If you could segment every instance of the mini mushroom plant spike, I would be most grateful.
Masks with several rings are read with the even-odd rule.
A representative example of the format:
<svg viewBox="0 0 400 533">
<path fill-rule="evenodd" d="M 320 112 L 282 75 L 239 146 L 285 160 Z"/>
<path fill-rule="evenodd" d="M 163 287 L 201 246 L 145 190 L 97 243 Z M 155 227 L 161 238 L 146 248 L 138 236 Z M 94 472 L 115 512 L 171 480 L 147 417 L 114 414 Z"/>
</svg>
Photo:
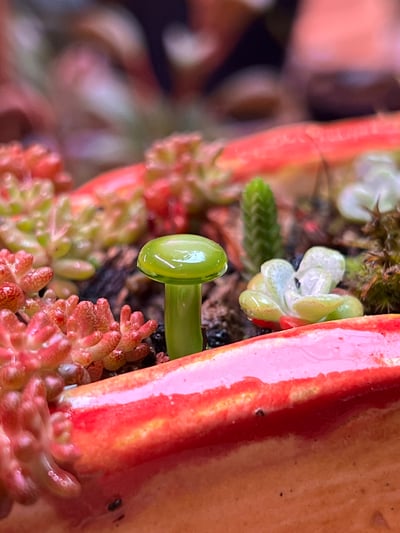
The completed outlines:
<svg viewBox="0 0 400 533">
<path fill-rule="evenodd" d="M 274 329 L 283 329 L 297 325 L 358 316 L 363 315 L 363 306 L 357 298 L 349 294 L 331 292 L 342 279 L 345 271 L 345 258 L 340 252 L 324 247 L 317 246 L 311 248 L 305 253 L 297 271 L 293 267 L 288 261 L 281 259 L 273 259 L 265 262 L 261 267 L 261 271 L 250 280 L 246 290 L 240 294 L 239 302 L 242 309 L 256 324 Z"/>
<path fill-rule="evenodd" d="M 143 246 L 139 254 L 137 264 L 138 268 L 151 279 L 165 284 L 164 320 L 167 350 L 169 357 L 173 359 L 193 353 L 203 350 L 203 337 L 201 329 L 201 284 L 210 281 L 224 274 L 227 268 L 227 257 L 221 246 L 213 241 L 201 236 L 189 234 L 179 234 L 160 237 L 150 241 Z"/>
</svg>

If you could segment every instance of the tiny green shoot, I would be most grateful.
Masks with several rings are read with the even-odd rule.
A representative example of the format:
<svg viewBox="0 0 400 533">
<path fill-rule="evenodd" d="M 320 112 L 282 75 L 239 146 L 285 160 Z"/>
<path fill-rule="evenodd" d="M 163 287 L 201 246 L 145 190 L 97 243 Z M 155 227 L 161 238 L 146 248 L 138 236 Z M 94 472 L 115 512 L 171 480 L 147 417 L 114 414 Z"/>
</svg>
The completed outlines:
<svg viewBox="0 0 400 533">
<path fill-rule="evenodd" d="M 243 247 L 245 254 L 243 261 L 244 266 L 249 275 L 253 276 L 259 271 L 262 264 L 266 261 L 275 258 L 283 257 L 283 249 L 281 232 L 278 220 L 277 210 L 273 193 L 269 185 L 260 177 L 254 177 L 246 186 L 243 191 L 241 202 L 241 215 L 243 223 Z"/>
</svg>

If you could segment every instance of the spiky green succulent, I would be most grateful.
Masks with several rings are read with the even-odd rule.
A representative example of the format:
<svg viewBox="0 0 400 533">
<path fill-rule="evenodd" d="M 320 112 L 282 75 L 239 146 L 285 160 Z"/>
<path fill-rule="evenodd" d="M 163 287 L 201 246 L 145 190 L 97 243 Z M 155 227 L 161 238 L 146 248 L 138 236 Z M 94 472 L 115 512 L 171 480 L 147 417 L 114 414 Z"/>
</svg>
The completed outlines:
<svg viewBox="0 0 400 533">
<path fill-rule="evenodd" d="M 243 224 L 243 247 L 245 254 L 243 261 L 244 266 L 248 273 L 253 276 L 259 271 L 262 264 L 266 261 L 270 259 L 282 257 L 283 253 L 283 247 L 281 233 L 274 196 L 270 187 L 261 177 L 255 177 L 245 187 L 243 191 L 241 203 L 241 213 Z"/>
</svg>

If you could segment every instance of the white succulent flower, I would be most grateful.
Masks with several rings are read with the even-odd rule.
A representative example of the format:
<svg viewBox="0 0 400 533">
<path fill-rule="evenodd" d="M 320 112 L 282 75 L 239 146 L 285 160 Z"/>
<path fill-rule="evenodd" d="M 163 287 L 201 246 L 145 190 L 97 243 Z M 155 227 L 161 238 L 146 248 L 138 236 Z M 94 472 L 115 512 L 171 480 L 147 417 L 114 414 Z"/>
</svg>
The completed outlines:
<svg viewBox="0 0 400 533">
<path fill-rule="evenodd" d="M 370 210 L 376 207 L 382 212 L 386 212 L 394 208 L 400 199 L 400 174 L 393 159 L 388 154 L 370 154 L 359 159 L 356 163 L 355 171 L 357 181 L 346 186 L 340 193 L 337 199 L 337 207 L 344 218 L 357 222 L 368 222 L 371 218 Z"/>
<path fill-rule="evenodd" d="M 358 299 L 349 295 L 336 294 L 331 292 L 343 278 L 345 267 L 345 260 L 343 255 L 336 251 L 323 247 L 313 247 L 306 252 L 297 270 L 287 261 L 280 259 L 273 259 L 266 262 L 261 266 L 261 272 L 251 279 L 246 290 L 241 293 L 239 301 L 241 307 L 248 317 L 270 322 L 278 322 L 282 316 L 286 316 L 300 318 L 309 322 L 315 322 L 352 316 L 359 316 L 363 314 L 363 308 Z"/>
</svg>

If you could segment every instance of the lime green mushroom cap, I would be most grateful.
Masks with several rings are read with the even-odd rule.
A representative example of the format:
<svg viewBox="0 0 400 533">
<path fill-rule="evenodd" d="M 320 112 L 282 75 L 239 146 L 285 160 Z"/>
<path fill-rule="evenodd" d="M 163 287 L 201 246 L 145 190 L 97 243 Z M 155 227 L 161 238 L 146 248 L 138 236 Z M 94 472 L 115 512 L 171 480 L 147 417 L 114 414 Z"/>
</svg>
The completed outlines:
<svg viewBox="0 0 400 533">
<path fill-rule="evenodd" d="M 227 268 L 227 257 L 222 247 L 213 241 L 201 236 L 190 234 L 179 234 L 177 235 L 168 235 L 151 240 L 143 246 L 138 256 L 137 265 L 140 270 L 150 278 L 162 283 L 183 285 L 200 284 L 214 279 L 224 274 Z"/>
</svg>

